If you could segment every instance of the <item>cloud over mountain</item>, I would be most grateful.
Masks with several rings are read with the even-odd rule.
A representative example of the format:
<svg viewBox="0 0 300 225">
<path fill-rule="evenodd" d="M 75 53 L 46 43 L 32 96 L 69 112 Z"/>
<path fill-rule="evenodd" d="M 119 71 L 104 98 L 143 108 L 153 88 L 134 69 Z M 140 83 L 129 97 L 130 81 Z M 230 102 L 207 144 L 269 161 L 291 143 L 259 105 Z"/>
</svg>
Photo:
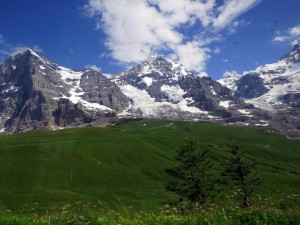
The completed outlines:
<svg viewBox="0 0 300 225">
<path fill-rule="evenodd" d="M 222 5 L 218 4 L 216 0 L 141 0 L 90 0 L 84 7 L 85 13 L 90 17 L 96 18 L 97 22 L 97 28 L 103 31 L 107 35 L 106 44 L 110 51 L 113 58 L 125 64 L 136 63 L 152 55 L 162 54 L 167 55 L 183 64 L 189 68 L 196 71 L 202 71 L 213 52 L 210 45 L 223 39 L 225 34 L 231 33 L 237 29 L 237 24 L 244 24 L 237 21 L 238 17 L 258 4 L 262 0 L 225 0 Z"/>
<path fill-rule="evenodd" d="M 274 38 L 273 41 L 276 42 L 288 42 L 292 45 L 294 45 L 300 43 L 300 24 L 298 25 L 297 25 L 288 29 L 288 31 L 283 34 L 281 32 L 277 32 L 277 34 Z"/>
</svg>

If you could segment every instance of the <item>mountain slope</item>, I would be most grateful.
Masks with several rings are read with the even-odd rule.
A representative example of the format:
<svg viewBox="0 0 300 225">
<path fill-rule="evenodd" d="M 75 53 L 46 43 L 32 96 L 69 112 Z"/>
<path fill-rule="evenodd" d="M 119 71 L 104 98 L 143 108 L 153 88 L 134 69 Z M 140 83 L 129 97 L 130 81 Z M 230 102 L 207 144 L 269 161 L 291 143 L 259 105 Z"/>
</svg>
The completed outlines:
<svg viewBox="0 0 300 225">
<path fill-rule="evenodd" d="M 221 123 L 234 122 L 246 124 L 266 125 L 266 120 L 268 119 L 268 115 L 248 104 L 239 98 L 232 96 L 229 89 L 220 85 L 219 83 L 207 77 L 201 77 L 194 74 L 182 66 L 160 56 L 155 56 L 147 59 L 135 67 L 119 75 L 116 75 L 111 78 L 120 88 L 122 92 L 132 100 L 132 103 L 128 109 L 122 112 L 119 116 L 132 117 L 161 118 L 167 119 L 200 120 L 216 121 Z"/>
<path fill-rule="evenodd" d="M 197 120 L 215 122 L 223 124 L 234 124 L 250 126 L 267 126 L 285 132 L 298 126 L 297 114 L 293 116 L 262 110 L 259 105 L 249 99 L 243 100 L 246 94 L 257 97 L 271 88 L 262 83 L 263 79 L 257 75 L 249 74 L 239 79 L 231 77 L 227 83 L 237 80 L 235 95 L 233 95 L 231 90 L 208 77 L 198 76 L 177 63 L 159 56 L 151 57 L 145 60 L 140 64 L 123 73 L 117 75 L 106 77 L 99 73 L 90 69 L 79 71 L 75 71 L 55 64 L 39 53 L 29 49 L 7 59 L 0 67 L 0 133 L 6 133 L 23 132 L 38 129 L 61 129 L 67 127 L 90 126 L 100 126 L 115 123 L 120 118 L 150 118 L 180 120 Z M 297 94 L 289 93 L 282 98 L 294 105 Z M 297 63 L 296 54 L 290 54 L 280 61 L 289 60 L 285 63 Z M 252 93 L 246 90 L 250 83 Z M 289 67 L 288 71 L 292 71 L 295 67 Z M 288 76 L 295 80 L 296 76 Z M 254 108 L 253 104 L 259 106 Z"/>
<path fill-rule="evenodd" d="M 59 66 L 33 50 L 29 49 L 26 51 L 15 55 L 7 59 L 0 67 L 0 116 L 1 114 L 0 128 L 1 132 L 12 133 L 44 128 L 53 129 L 57 129 L 61 127 L 74 126 L 93 123 L 99 124 L 108 123 L 116 119 L 116 115 L 117 111 L 127 107 L 129 99 L 121 93 L 118 87 L 104 76 L 92 70 L 75 71 Z"/>
<path fill-rule="evenodd" d="M 220 83 L 232 89 L 232 92 L 235 96 L 243 98 L 246 102 L 252 104 L 261 109 L 272 112 L 276 118 L 274 121 L 281 122 L 280 124 L 275 124 L 274 127 L 282 126 L 278 129 L 289 129 L 298 132 L 300 129 L 300 124 L 299 120 L 300 114 L 300 45 L 296 44 L 291 51 L 276 62 L 272 64 L 268 64 L 259 67 L 252 71 L 245 72 L 243 76 L 237 76 L 226 78 L 219 80 Z M 285 124 L 291 127 L 282 127 Z"/>
<path fill-rule="evenodd" d="M 244 76 L 235 76 L 233 79 L 225 78 L 218 81 L 223 85 L 229 87 L 234 91 L 234 95 L 245 99 L 257 106 L 268 110 L 272 110 L 285 101 L 285 102 L 293 96 L 297 97 L 300 92 L 300 45 L 295 45 L 291 52 L 290 52 L 273 64 L 268 64 L 259 67 L 252 71 L 245 72 Z"/>
<path fill-rule="evenodd" d="M 102 210 L 106 207 L 119 209 L 125 206 L 130 210 L 131 205 L 135 210 L 146 209 L 158 209 L 171 199 L 172 195 L 166 191 L 165 186 L 168 177 L 164 170 L 173 166 L 177 148 L 187 138 L 195 138 L 199 140 L 202 147 L 209 151 L 222 162 L 230 157 L 225 149 L 224 144 L 233 141 L 240 145 L 252 157 L 258 162 L 259 175 L 265 180 L 256 193 L 264 197 L 261 202 L 265 205 L 270 204 L 264 198 L 272 199 L 273 202 L 281 201 L 289 196 L 300 194 L 299 184 L 300 180 L 300 162 L 299 141 L 289 140 L 282 135 L 266 133 L 259 129 L 230 126 L 222 126 L 210 123 L 152 120 L 140 120 L 116 126 L 110 126 L 103 128 L 68 129 L 54 132 L 50 131 L 22 133 L 2 137 L 0 141 L 0 194 L 2 211 L 7 214 L 6 210 L 10 210 L 14 213 L 20 211 L 33 213 L 33 211 L 42 212 L 54 210 L 61 213 L 64 207 L 69 211 L 68 205 L 75 209 L 80 205 L 85 206 L 97 205 L 96 211 Z"/>
<path fill-rule="evenodd" d="M 239 144 L 257 161 L 260 176 L 264 179 L 263 185 L 259 186 L 257 194 L 270 198 L 274 201 L 286 199 L 288 195 L 299 194 L 300 164 L 299 140 L 290 140 L 281 135 L 263 132 L 259 129 L 230 126 L 222 126 L 208 123 L 154 120 L 139 120 L 116 126 L 110 126 L 103 128 L 68 129 L 55 132 L 48 131 L 9 135 L 0 139 L 0 194 L 2 210 L 10 210 L 14 211 L 23 210 L 33 213 L 32 208 L 37 211 L 56 210 L 60 213 L 69 203 L 71 207 L 78 207 L 79 201 L 81 205 L 99 205 L 96 210 L 102 209 L 106 206 L 113 208 L 121 205 L 134 206 L 136 210 L 144 207 L 153 209 L 158 208 L 171 199 L 172 195 L 166 192 L 165 185 L 168 177 L 164 170 L 173 166 L 177 146 L 181 145 L 186 138 L 197 138 L 203 146 L 222 162 L 230 157 L 226 152 L 224 144 L 233 141 Z"/>
</svg>

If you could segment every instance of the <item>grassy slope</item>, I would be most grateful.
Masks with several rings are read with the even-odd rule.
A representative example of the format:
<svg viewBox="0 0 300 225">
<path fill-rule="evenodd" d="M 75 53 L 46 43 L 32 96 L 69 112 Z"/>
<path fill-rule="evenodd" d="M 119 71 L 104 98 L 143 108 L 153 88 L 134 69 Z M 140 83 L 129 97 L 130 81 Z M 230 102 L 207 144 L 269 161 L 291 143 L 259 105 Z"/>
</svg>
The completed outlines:
<svg viewBox="0 0 300 225">
<path fill-rule="evenodd" d="M 114 207 L 124 204 L 141 209 L 152 209 L 171 199 L 173 194 L 165 192 L 164 185 L 167 179 L 164 169 L 172 165 L 176 147 L 187 137 L 196 137 L 204 143 L 209 142 L 211 151 L 220 157 L 227 157 L 227 153 L 218 145 L 228 141 L 235 141 L 241 144 L 259 163 L 259 170 L 265 181 L 258 191 L 263 196 L 279 199 L 294 194 L 300 194 L 300 141 L 289 140 L 278 134 L 269 134 L 257 129 L 228 126 L 222 126 L 205 123 L 158 121 L 159 120 L 143 120 L 105 128 L 95 128 L 71 129 L 53 132 L 49 131 L 29 133 L 3 137 L 0 138 L 0 207 L 16 210 L 20 209 L 45 210 L 56 206 L 59 210 L 65 204 L 76 204 L 83 205 L 88 203 L 110 207 Z"/>
</svg>

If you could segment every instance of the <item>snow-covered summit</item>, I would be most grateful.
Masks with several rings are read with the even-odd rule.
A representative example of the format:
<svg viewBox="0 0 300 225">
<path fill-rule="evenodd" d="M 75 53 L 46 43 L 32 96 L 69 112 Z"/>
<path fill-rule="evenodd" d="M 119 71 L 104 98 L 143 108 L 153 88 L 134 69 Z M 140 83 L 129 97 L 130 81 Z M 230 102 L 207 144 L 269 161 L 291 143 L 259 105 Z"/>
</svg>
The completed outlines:
<svg viewBox="0 0 300 225">
<path fill-rule="evenodd" d="M 300 94 L 300 45 L 296 44 L 290 52 L 285 55 L 276 62 L 257 67 L 255 70 L 244 72 L 244 74 L 237 79 L 234 77 L 225 78 L 219 81 L 222 84 L 233 90 L 234 95 L 247 99 L 247 102 L 251 103 L 258 107 L 271 111 L 278 109 L 282 104 L 287 103 L 285 99 L 287 95 L 292 96 L 296 96 Z M 292 107 L 288 101 L 288 106 L 284 105 L 284 107 Z M 293 98 L 294 103 L 298 101 Z"/>
<path fill-rule="evenodd" d="M 300 44 L 296 44 L 290 52 L 282 57 L 282 58 L 279 60 L 284 61 L 290 64 L 299 63 L 300 61 Z"/>
<path fill-rule="evenodd" d="M 245 120 L 244 115 L 236 109 L 245 110 L 248 106 L 230 94 L 230 90 L 224 87 L 217 82 L 209 78 L 205 72 L 197 75 L 187 69 L 182 65 L 161 56 L 151 56 L 143 61 L 138 65 L 119 75 L 116 75 L 111 78 L 119 87 L 123 93 L 131 99 L 130 107 L 119 115 L 130 117 L 138 115 L 141 117 L 152 117 L 157 118 L 180 119 L 222 120 L 222 116 L 231 116 L 238 120 L 242 118 Z M 227 103 L 225 108 L 223 102 Z"/>
<path fill-rule="evenodd" d="M 234 74 L 219 80 L 219 83 L 231 89 L 233 95 L 244 99 L 246 103 L 252 104 L 256 107 L 268 112 L 272 118 L 271 126 L 278 130 L 288 132 L 293 135 L 299 135 L 300 129 L 300 49 L 300 45 L 296 44 L 290 52 L 286 54 L 274 63 L 264 65 L 260 66 L 253 70 L 244 72 L 241 76 Z"/>
<path fill-rule="evenodd" d="M 183 112 L 205 114 L 208 112 L 203 112 L 199 109 L 191 106 L 188 106 L 194 101 L 191 99 L 186 99 L 182 96 L 187 93 L 180 86 L 178 82 L 181 79 L 185 77 L 194 77 L 194 74 L 188 70 L 183 66 L 161 56 L 151 56 L 143 61 L 138 65 L 119 75 L 115 75 L 111 79 L 115 81 L 125 95 L 132 99 L 132 103 L 129 109 L 123 112 L 124 115 L 133 110 L 136 114 L 140 110 L 141 116 L 152 117 L 166 116 L 167 115 L 171 117 L 170 111 L 173 111 L 174 118 Z"/>
<path fill-rule="evenodd" d="M 121 75 L 124 76 L 131 76 L 133 75 L 137 77 L 142 77 L 146 75 L 148 76 L 155 77 L 159 77 L 169 78 L 174 80 L 178 80 L 180 77 L 189 76 L 193 76 L 194 74 L 183 66 L 183 65 L 176 63 L 173 61 L 169 59 L 167 59 L 161 56 L 151 56 L 143 61 L 138 65 L 128 70 Z"/>
<path fill-rule="evenodd" d="M 234 90 L 234 88 L 236 84 L 236 83 L 241 77 L 242 76 L 237 73 L 238 72 L 233 71 L 231 72 L 225 72 L 222 79 L 219 79 L 218 82 L 224 86 L 230 89 L 230 90 Z"/>
<path fill-rule="evenodd" d="M 138 118 L 157 118 L 161 119 L 202 120 L 212 121 L 220 123 L 236 123 L 245 125 L 264 126 L 268 125 L 269 115 L 257 109 L 235 96 L 231 95 L 230 90 L 202 73 L 202 77 L 194 74 L 182 65 L 160 56 L 150 57 L 131 69 L 119 75 L 106 77 L 95 71 L 89 69 L 77 71 L 63 67 L 51 61 L 38 52 L 29 49 L 6 60 L 4 64 L 0 65 L 0 102 L 3 106 L 0 110 L 0 129 L 7 133 L 47 128 L 54 129 L 70 126 L 96 125 L 115 122 L 119 117 Z"/>
</svg>

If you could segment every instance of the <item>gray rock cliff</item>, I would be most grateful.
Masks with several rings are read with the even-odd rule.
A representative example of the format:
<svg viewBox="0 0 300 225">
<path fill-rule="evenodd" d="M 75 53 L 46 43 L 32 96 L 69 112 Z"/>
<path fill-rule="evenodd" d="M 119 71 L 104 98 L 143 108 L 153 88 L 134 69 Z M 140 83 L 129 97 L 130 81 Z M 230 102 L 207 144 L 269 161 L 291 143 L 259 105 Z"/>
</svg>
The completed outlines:
<svg viewBox="0 0 300 225">
<path fill-rule="evenodd" d="M 106 77 L 95 71 L 90 70 L 80 71 L 74 71 L 57 65 L 38 53 L 29 49 L 26 51 L 15 55 L 7 59 L 0 67 L 0 127 L 1 133 L 5 133 L 24 132 L 39 129 L 59 129 L 63 127 L 81 126 L 90 125 L 99 125 L 113 123 L 117 120 L 117 112 L 121 111 L 129 105 L 129 99 L 121 93 L 117 85 L 109 81 Z"/>
</svg>

